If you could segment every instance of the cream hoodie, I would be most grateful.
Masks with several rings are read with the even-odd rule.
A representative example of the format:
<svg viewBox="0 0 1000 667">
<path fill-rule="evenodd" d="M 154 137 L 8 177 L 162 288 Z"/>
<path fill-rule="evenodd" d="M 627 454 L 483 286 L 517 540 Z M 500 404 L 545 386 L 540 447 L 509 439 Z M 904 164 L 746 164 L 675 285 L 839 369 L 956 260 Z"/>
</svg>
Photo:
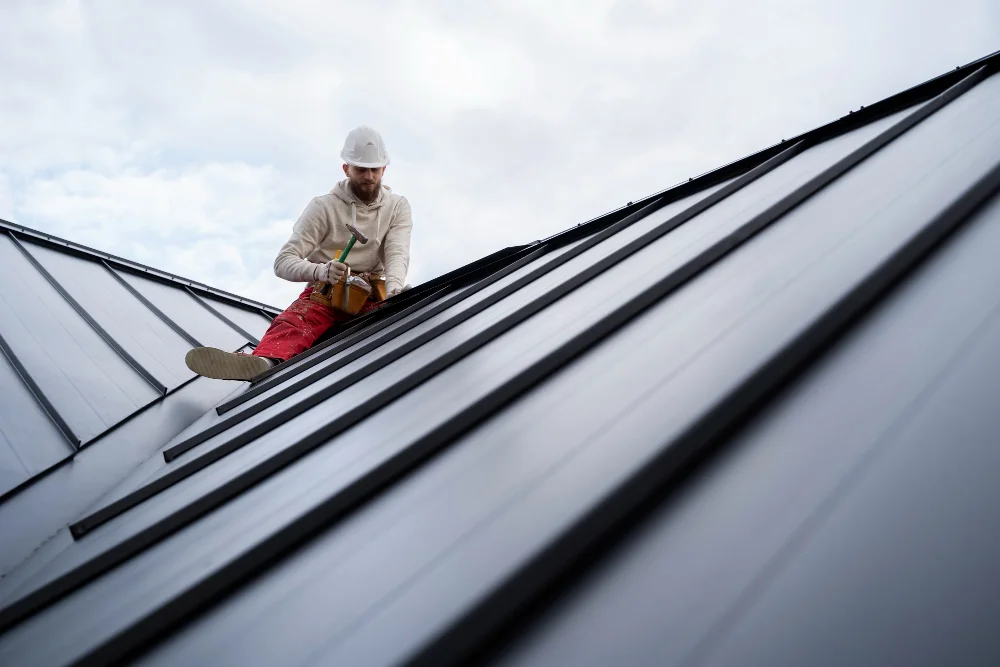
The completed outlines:
<svg viewBox="0 0 1000 667">
<path fill-rule="evenodd" d="M 352 271 L 362 273 L 378 270 L 385 270 L 387 291 L 400 288 L 404 285 L 408 269 L 410 240 L 412 225 L 410 205 L 405 197 L 392 193 L 391 188 L 384 183 L 376 200 L 370 205 L 365 204 L 350 190 L 348 178 L 335 185 L 329 194 L 319 196 L 311 200 L 293 227 L 291 236 L 281 249 L 274 262 L 274 272 L 280 278 L 294 282 L 312 282 L 320 265 L 339 257 L 339 251 L 346 247 L 351 235 L 346 226 L 353 221 L 356 228 L 368 237 L 368 244 L 363 244 L 359 241 L 354 245 L 346 260 Z"/>
</svg>

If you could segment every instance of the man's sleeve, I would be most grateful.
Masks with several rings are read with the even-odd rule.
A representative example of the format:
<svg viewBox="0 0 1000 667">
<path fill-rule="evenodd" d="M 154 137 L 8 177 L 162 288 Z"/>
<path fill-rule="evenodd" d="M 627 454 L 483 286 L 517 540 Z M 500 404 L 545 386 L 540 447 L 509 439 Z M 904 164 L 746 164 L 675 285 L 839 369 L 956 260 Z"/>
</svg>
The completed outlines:
<svg viewBox="0 0 1000 667">
<path fill-rule="evenodd" d="M 292 234 L 280 250 L 274 262 L 274 274 L 280 278 L 293 282 L 309 282 L 315 280 L 315 270 L 322 265 L 306 260 L 308 256 L 318 248 L 328 232 L 328 223 L 325 211 L 317 199 L 312 199 L 294 225 Z"/>
<path fill-rule="evenodd" d="M 405 197 L 401 197 L 395 209 L 392 222 L 383 240 L 383 247 L 386 275 L 386 289 L 390 292 L 395 288 L 400 289 L 404 286 L 409 264 L 411 231 L 412 227 L 411 208 Z"/>
</svg>

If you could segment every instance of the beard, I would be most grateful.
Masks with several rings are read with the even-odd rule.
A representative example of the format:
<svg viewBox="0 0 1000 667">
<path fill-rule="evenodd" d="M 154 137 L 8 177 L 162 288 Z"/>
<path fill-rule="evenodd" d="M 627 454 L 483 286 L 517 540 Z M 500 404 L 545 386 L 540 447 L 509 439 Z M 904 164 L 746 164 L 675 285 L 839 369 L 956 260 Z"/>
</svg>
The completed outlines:
<svg viewBox="0 0 1000 667">
<path fill-rule="evenodd" d="M 381 187 L 381 177 L 372 181 L 366 181 L 358 179 L 349 178 L 350 186 L 355 195 L 365 203 L 372 203 L 377 197 Z"/>
</svg>

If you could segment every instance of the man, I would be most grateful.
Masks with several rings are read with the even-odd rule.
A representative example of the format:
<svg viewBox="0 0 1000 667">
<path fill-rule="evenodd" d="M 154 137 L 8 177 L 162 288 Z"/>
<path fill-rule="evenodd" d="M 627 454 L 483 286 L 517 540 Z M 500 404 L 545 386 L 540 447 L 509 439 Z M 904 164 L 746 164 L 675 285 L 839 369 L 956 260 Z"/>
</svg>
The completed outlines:
<svg viewBox="0 0 1000 667">
<path fill-rule="evenodd" d="M 384 274 L 386 298 L 403 291 L 409 262 L 409 249 L 412 224 L 410 204 L 381 181 L 389 159 L 382 137 L 373 129 L 363 126 L 349 132 L 341 154 L 346 178 L 336 184 L 330 193 L 313 198 L 295 224 L 291 235 L 273 262 L 275 274 L 286 281 L 310 283 L 294 303 L 275 319 L 252 354 L 234 353 L 207 347 L 194 348 L 185 356 L 188 367 L 200 375 L 220 379 L 247 380 L 309 348 L 332 326 L 353 316 L 309 299 L 315 282 L 334 284 L 344 276 L 348 266 L 336 260 L 334 253 L 345 248 L 351 235 L 346 225 L 352 224 L 369 239 L 367 244 L 355 243 L 346 260 L 353 275 Z M 359 315 L 379 307 L 378 297 L 374 289 Z"/>
</svg>

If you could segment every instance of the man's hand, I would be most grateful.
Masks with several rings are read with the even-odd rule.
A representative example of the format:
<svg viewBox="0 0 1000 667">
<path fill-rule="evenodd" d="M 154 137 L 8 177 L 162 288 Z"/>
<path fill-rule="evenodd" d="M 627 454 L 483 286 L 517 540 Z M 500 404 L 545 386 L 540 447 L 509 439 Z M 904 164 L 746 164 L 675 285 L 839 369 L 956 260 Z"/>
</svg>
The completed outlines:
<svg viewBox="0 0 1000 667">
<path fill-rule="evenodd" d="M 397 283 L 387 283 L 386 299 L 398 294 L 411 288 L 409 284 L 401 286 Z"/>
<path fill-rule="evenodd" d="M 346 264 L 336 261 L 330 261 L 324 264 L 317 264 L 314 270 L 314 279 L 328 284 L 333 284 L 339 281 L 345 274 L 347 268 Z"/>
</svg>

